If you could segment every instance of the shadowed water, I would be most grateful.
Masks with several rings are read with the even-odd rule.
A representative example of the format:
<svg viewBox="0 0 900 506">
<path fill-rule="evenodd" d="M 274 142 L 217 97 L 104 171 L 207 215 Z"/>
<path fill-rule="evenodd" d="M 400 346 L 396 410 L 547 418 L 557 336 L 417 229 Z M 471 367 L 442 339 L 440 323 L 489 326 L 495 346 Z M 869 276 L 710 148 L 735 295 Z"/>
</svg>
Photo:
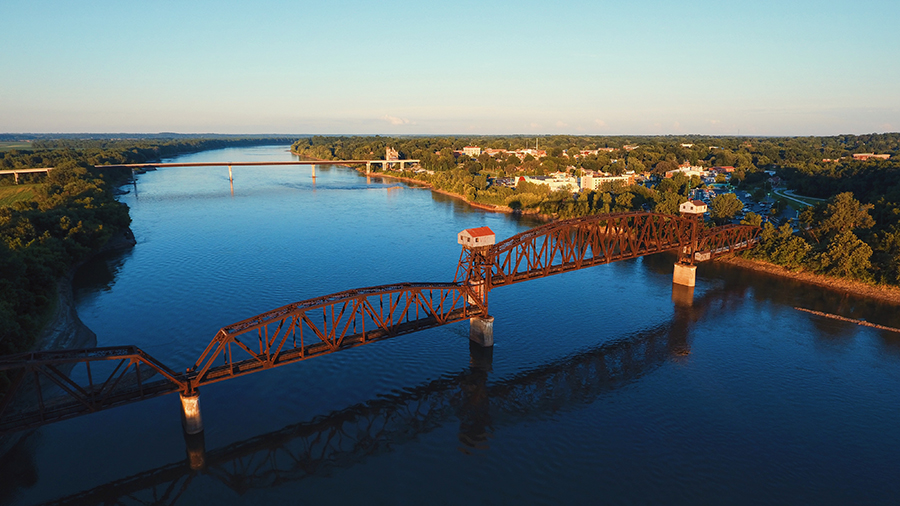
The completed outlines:
<svg viewBox="0 0 900 506">
<path fill-rule="evenodd" d="M 205 387 L 200 396 L 205 426 L 202 444 L 182 437 L 177 396 L 167 396 L 47 426 L 33 433 L 3 460 L 1 500 L 12 504 L 130 502 L 249 504 L 272 503 L 462 504 L 657 503 L 894 504 L 900 490 L 896 477 L 900 440 L 895 428 L 900 414 L 900 335 L 795 311 L 800 306 L 900 328 L 900 318 L 893 307 L 715 263 L 700 266 L 693 296 L 672 290 L 672 257 L 659 254 L 497 289 L 490 294 L 496 346 L 489 352 L 469 348 L 467 323 L 437 328 Z M 136 344 L 174 369 L 190 367 L 220 327 L 287 303 L 352 288 L 404 281 L 451 281 L 460 253 L 455 234 L 466 227 L 490 226 L 501 240 L 538 223 L 480 211 L 424 189 L 364 177 L 346 168 L 319 166 L 314 181 L 309 167 L 235 167 L 233 196 L 226 168 L 174 168 L 145 173 L 122 201 L 130 205 L 137 245 L 132 251 L 96 259 L 77 275 L 79 316 L 97 333 L 99 345 Z M 180 161 L 288 160 L 286 146 L 222 150 L 179 157 Z M 205 448 L 204 469 L 192 470 L 185 449 Z"/>
</svg>

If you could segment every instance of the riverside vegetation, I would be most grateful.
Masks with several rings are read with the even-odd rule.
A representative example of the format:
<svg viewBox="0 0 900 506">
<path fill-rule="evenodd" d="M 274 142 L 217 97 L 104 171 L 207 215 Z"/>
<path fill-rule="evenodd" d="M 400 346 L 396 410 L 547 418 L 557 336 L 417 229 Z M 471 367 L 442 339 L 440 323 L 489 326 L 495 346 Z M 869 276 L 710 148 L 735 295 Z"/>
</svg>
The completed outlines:
<svg viewBox="0 0 900 506">
<path fill-rule="evenodd" d="M 827 201 L 800 210 L 799 223 L 776 226 L 749 212 L 742 222 L 763 227 L 760 245 L 743 255 L 791 269 L 864 282 L 896 286 L 900 284 L 900 133 L 855 136 L 767 138 L 686 136 L 632 137 L 550 136 L 539 138 L 545 157 L 482 154 L 475 159 L 457 153 L 465 146 L 511 150 L 533 147 L 534 137 L 311 137 L 298 140 L 291 148 L 297 155 L 320 159 L 383 159 L 386 146 L 399 150 L 400 158 L 419 159 L 426 172 L 386 172 L 416 180 L 476 204 L 565 218 L 618 211 L 645 210 L 674 214 L 693 189 L 702 185 L 699 179 L 678 174 L 668 179 L 660 177 L 683 161 L 702 166 L 733 166 L 731 183 L 762 200 L 772 185 L 770 174 L 774 171 L 789 189 Z M 630 185 L 612 184 L 593 192 L 551 192 L 548 186 L 520 181 L 514 188 L 496 184 L 499 178 L 523 175 L 543 175 L 562 170 L 575 175 L 580 169 L 599 170 L 617 175 L 630 171 L 649 176 L 651 183 Z M 733 195 L 721 194 L 710 202 L 713 222 L 724 223 L 736 215 L 742 206 Z M 889 160 L 854 160 L 853 153 L 870 152 L 892 155 Z M 580 156 L 582 151 L 610 148 L 615 150 Z M 779 214 L 785 203 L 774 206 L 772 214 Z"/>
<path fill-rule="evenodd" d="M 20 182 L 29 183 L 33 197 L 0 206 L 0 336 L 0 356 L 30 350 L 56 300 L 56 285 L 75 266 L 99 251 L 118 232 L 123 231 L 130 225 L 129 208 L 115 199 L 114 188 L 131 174 L 127 169 L 100 169 L 93 166 L 104 164 L 141 163 L 172 155 L 231 146 L 282 143 L 288 139 L 239 139 L 123 140 L 45 140 L 34 142 L 32 150 L 0 152 L 0 170 L 19 168 L 54 167 L 51 173 L 20 176 Z M 0 179 L 0 185 L 12 186 L 12 176 Z M 0 373 L 0 392 L 9 381 Z"/>
</svg>

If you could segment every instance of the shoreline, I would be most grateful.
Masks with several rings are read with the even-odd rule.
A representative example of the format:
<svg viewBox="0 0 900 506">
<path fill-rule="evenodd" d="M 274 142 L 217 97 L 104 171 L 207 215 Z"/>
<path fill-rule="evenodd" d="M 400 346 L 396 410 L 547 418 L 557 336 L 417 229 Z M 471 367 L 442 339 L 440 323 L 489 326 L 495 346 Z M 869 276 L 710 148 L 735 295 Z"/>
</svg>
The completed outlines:
<svg viewBox="0 0 900 506">
<path fill-rule="evenodd" d="M 502 206 L 473 202 L 466 200 L 464 196 L 436 188 L 428 182 L 402 176 L 380 173 L 369 173 L 366 177 L 390 178 L 404 182 L 417 184 L 434 192 L 443 195 L 459 200 L 472 207 L 487 211 L 522 216 L 539 219 L 548 222 L 553 221 L 558 218 L 538 212 L 525 212 L 513 209 L 506 206 Z"/>
<path fill-rule="evenodd" d="M 88 348 L 97 347 L 97 336 L 80 318 L 77 312 L 73 284 L 74 274 L 89 259 L 108 252 L 133 247 L 136 243 L 132 230 L 128 227 L 114 234 L 106 244 L 86 260 L 72 267 L 66 275 L 57 281 L 56 290 L 56 300 L 52 311 L 30 350 L 31 352 L 42 351 Z M 18 444 L 28 438 L 37 428 L 13 433 L 0 437 L 0 457 L 4 456 Z"/>
<path fill-rule="evenodd" d="M 552 216 L 537 212 L 531 212 L 515 210 L 506 206 L 502 206 L 473 202 L 466 200 L 464 196 L 436 188 L 429 182 L 403 176 L 399 176 L 380 172 L 367 173 L 359 168 L 338 164 L 329 164 L 329 160 L 324 160 L 302 155 L 292 150 L 291 154 L 300 158 L 313 161 L 321 161 L 323 165 L 337 165 L 354 170 L 367 177 L 389 178 L 408 183 L 412 183 L 431 190 L 436 193 L 457 199 L 473 207 L 486 211 L 523 216 L 540 219 L 548 222 L 558 219 Z"/>
<path fill-rule="evenodd" d="M 895 305 L 900 305 L 900 287 L 895 287 L 884 285 L 874 285 L 859 281 L 832 277 L 803 271 L 792 271 L 784 267 L 759 260 L 752 260 L 731 255 L 713 261 L 745 269 L 785 278 L 828 289 L 851 296 L 868 298 Z"/>
<path fill-rule="evenodd" d="M 874 285 L 863 282 L 833 277 L 802 271 L 791 271 L 781 266 L 758 260 L 752 260 L 732 255 L 714 260 L 718 262 L 745 269 L 790 279 L 854 296 L 874 299 L 879 301 L 896 305 L 900 305 L 900 287 L 895 287 L 883 285 Z M 470 202 L 460 195 L 436 188 L 428 182 L 402 176 L 398 176 L 382 173 L 373 173 L 367 174 L 359 169 L 353 167 L 345 166 L 369 177 L 388 178 L 418 185 L 437 193 L 457 199 L 473 207 L 487 211 L 531 217 L 548 222 L 555 221 L 555 217 L 540 213 L 530 213 L 513 210 L 505 206 L 500 206 Z M 299 157 L 300 155 L 292 150 L 291 153 Z M 314 158 L 303 157 L 308 159 L 320 161 Z M 328 160 L 321 160 L 326 165 Z"/>
</svg>

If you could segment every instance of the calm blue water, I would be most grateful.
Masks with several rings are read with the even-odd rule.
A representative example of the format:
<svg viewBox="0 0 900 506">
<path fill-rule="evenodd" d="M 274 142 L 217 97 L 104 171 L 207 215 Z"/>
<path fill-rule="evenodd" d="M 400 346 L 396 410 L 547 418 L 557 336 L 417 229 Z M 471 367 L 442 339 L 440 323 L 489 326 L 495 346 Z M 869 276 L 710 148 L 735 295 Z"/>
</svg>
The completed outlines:
<svg viewBox="0 0 900 506">
<path fill-rule="evenodd" d="M 185 504 L 361 504 L 645 504 L 896 504 L 900 495 L 900 434 L 900 335 L 813 316 L 793 309 L 799 306 L 900 327 L 900 316 L 892 307 L 725 266 L 701 265 L 692 299 L 672 291 L 672 258 L 657 255 L 497 289 L 490 294 L 496 344 L 490 356 L 470 349 L 466 322 L 438 328 L 205 387 L 201 393 L 207 468 L 193 473 L 187 465 L 177 396 L 167 396 L 44 427 L 29 436 L 4 464 L 17 470 L 6 477 L 0 500 L 13 504 L 36 504 L 86 493 L 74 503 L 158 501 Z M 130 206 L 137 243 L 131 251 L 96 260 L 78 273 L 78 314 L 98 336 L 98 345 L 135 344 L 176 370 L 191 366 L 220 327 L 288 303 L 353 288 L 400 281 L 452 281 L 460 252 L 455 233 L 467 227 L 490 226 L 501 240 L 537 223 L 480 211 L 424 189 L 364 177 L 346 168 L 319 166 L 314 181 L 309 167 L 235 168 L 232 196 L 226 168 L 175 168 L 146 173 L 122 200 Z M 220 150 L 179 157 L 179 161 L 289 160 L 287 146 Z"/>
</svg>

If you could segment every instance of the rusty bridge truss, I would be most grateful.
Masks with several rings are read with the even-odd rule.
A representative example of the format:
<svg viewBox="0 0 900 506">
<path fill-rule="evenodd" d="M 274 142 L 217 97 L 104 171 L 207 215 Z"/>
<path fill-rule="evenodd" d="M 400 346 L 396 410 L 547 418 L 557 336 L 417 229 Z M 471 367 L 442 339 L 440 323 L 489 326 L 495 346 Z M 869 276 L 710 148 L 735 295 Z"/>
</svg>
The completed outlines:
<svg viewBox="0 0 900 506">
<path fill-rule="evenodd" d="M 453 283 L 403 283 L 350 290 L 291 304 L 221 328 L 193 365 L 184 372 L 176 372 L 135 346 L 34 352 L 0 358 L 0 381 L 5 377 L 9 385 L 0 403 L 0 433 L 22 430 L 132 402 L 176 392 L 192 396 L 201 386 L 385 339 L 472 318 L 488 316 L 488 292 L 493 288 L 601 264 L 666 251 L 678 251 L 682 263 L 694 263 L 755 246 L 760 229 L 741 225 L 705 228 L 700 220 L 656 213 L 632 212 L 585 217 L 554 222 L 523 232 L 495 245 L 463 249 Z"/>
<path fill-rule="evenodd" d="M 584 217 L 549 223 L 518 234 L 494 245 L 475 248 L 463 248 L 456 273 L 456 281 L 468 284 L 487 300 L 487 295 L 492 288 L 598 265 L 666 251 L 678 251 L 682 263 L 691 264 L 753 247 L 760 233 L 759 227 L 738 225 L 704 228 L 702 222 L 694 218 L 647 212 L 625 212 Z"/>
<path fill-rule="evenodd" d="M 191 394 L 204 385 L 393 337 L 486 314 L 486 310 L 467 286 L 455 283 L 403 283 L 347 291 L 291 304 L 220 329 L 192 367 L 181 373 L 176 373 L 135 346 L 39 352 L 3 357 L 0 361 L 0 371 L 12 377 L 12 385 L 0 404 L 0 432 L 26 429 L 127 403 L 176 392 Z"/>
</svg>

